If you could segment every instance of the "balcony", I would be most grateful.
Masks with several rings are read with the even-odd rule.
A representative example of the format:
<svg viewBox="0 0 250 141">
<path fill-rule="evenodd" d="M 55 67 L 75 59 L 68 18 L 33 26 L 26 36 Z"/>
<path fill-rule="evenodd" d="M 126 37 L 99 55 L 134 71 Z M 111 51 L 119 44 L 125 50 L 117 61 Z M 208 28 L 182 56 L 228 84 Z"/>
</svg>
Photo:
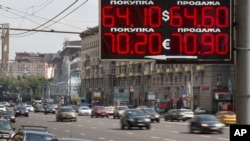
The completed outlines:
<svg viewBox="0 0 250 141">
<path fill-rule="evenodd" d="M 204 71 L 204 65 L 197 65 L 196 68 L 197 71 Z"/>
<path fill-rule="evenodd" d="M 146 70 L 145 72 L 144 70 L 144 76 L 146 76 L 151 75 L 151 71 Z"/>
<path fill-rule="evenodd" d="M 184 67 L 184 71 L 186 72 L 190 72 L 190 67 Z"/>
<path fill-rule="evenodd" d="M 116 66 L 117 67 L 121 65 L 121 62 L 120 61 L 116 61 L 115 67 Z"/>
<path fill-rule="evenodd" d="M 136 73 L 130 72 L 129 71 L 129 76 L 134 76 L 135 74 Z"/>
<path fill-rule="evenodd" d="M 131 65 L 134 64 L 134 61 L 129 61 L 130 66 Z"/>
<path fill-rule="evenodd" d="M 159 74 L 163 73 L 163 70 L 162 69 L 158 69 L 156 70 L 157 74 Z"/>
<path fill-rule="evenodd" d="M 99 67 L 103 67 L 103 64 L 99 64 Z"/>
<path fill-rule="evenodd" d="M 126 62 L 124 61 L 123 60 L 120 64 L 120 66 L 122 66 L 126 65 Z"/>
<path fill-rule="evenodd" d="M 173 73 L 173 69 L 171 68 L 167 68 L 166 71 L 166 73 Z"/>
<path fill-rule="evenodd" d="M 118 78 L 120 77 L 120 74 L 116 74 L 115 77 Z"/>
<path fill-rule="evenodd" d="M 174 72 L 175 70 L 175 73 L 180 73 L 184 70 L 181 68 L 175 68 Z"/>
<path fill-rule="evenodd" d="M 136 71 L 135 76 L 141 76 L 141 73 L 137 72 Z"/>
<path fill-rule="evenodd" d="M 120 76 L 121 77 L 123 78 L 127 76 L 126 75 L 125 73 L 121 73 Z"/>
</svg>

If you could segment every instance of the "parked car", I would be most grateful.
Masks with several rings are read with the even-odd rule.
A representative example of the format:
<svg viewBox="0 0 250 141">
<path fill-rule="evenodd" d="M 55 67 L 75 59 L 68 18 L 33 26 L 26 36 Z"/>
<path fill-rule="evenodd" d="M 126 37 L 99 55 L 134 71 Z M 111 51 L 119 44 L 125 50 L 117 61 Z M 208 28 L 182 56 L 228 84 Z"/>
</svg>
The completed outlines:
<svg viewBox="0 0 250 141">
<path fill-rule="evenodd" d="M 157 121 L 159 124 L 160 120 L 160 116 L 159 113 L 156 112 L 154 108 L 142 108 L 141 110 L 145 113 L 147 117 L 151 119 L 151 122 Z"/>
<path fill-rule="evenodd" d="M 105 107 L 109 114 L 109 115 L 113 115 L 115 107 L 113 106 L 108 106 L 106 107 Z"/>
<path fill-rule="evenodd" d="M 14 110 L 15 115 L 16 117 L 19 116 L 24 116 L 28 117 L 29 115 L 28 109 L 24 106 L 17 106 Z"/>
<path fill-rule="evenodd" d="M 15 131 L 15 129 L 12 125 L 10 121 L 6 119 L 1 119 L 0 117 L 0 137 L 2 137 L 4 139 L 8 139 L 12 136 L 14 135 Z"/>
<path fill-rule="evenodd" d="M 124 112 L 124 116 L 121 117 L 120 121 L 121 129 L 125 129 L 126 126 L 129 130 L 130 129 L 133 127 L 139 127 L 141 130 L 143 127 L 147 127 L 145 128 L 150 129 L 151 125 L 151 121 L 150 118 L 148 118 L 142 110 L 136 109 L 128 109 Z"/>
<path fill-rule="evenodd" d="M 218 119 L 223 123 L 226 125 L 235 124 L 236 124 L 236 113 L 231 111 L 220 111 L 215 114 Z"/>
<path fill-rule="evenodd" d="M 182 120 L 180 121 L 185 121 L 189 119 L 192 119 L 194 116 L 194 112 L 190 109 L 170 109 L 164 116 L 165 121 L 169 121 L 168 120 L 172 121 L 176 120 L 178 121 Z"/>
<path fill-rule="evenodd" d="M 77 121 L 77 118 L 75 110 L 71 107 L 65 106 L 63 107 L 59 107 L 56 113 L 56 121 L 61 121 L 66 120 Z"/>
<path fill-rule="evenodd" d="M 25 106 L 28 110 L 30 112 L 34 112 L 34 107 L 31 105 L 25 105 Z"/>
<path fill-rule="evenodd" d="M 56 113 L 56 109 L 54 105 L 48 105 L 44 107 L 44 114 L 46 114 L 50 113 L 55 114 Z"/>
<path fill-rule="evenodd" d="M 1 117 L 10 121 L 14 123 L 15 123 L 16 119 L 15 121 L 15 115 L 13 111 L 11 110 L 6 110 L 8 111 L 4 111 L 0 112 L 0 117 Z"/>
<path fill-rule="evenodd" d="M 114 110 L 113 117 L 114 119 L 118 118 L 118 119 L 123 116 L 125 111 L 130 108 L 127 107 L 129 106 L 116 106 Z"/>
<path fill-rule="evenodd" d="M 99 116 L 103 117 L 107 117 L 108 118 L 109 117 L 109 113 L 105 108 L 104 106 L 95 106 L 92 108 L 91 115 L 92 119 L 94 117 L 99 117 Z"/>
<path fill-rule="evenodd" d="M 79 107 L 80 108 L 76 111 L 78 111 L 78 115 L 80 116 L 84 116 L 85 115 L 90 116 L 91 114 L 91 109 L 87 106 L 83 106 Z"/>
<path fill-rule="evenodd" d="M 195 115 L 191 121 L 190 119 L 189 128 L 190 133 L 194 133 L 194 131 L 197 131 L 202 133 L 206 133 L 215 132 L 223 133 L 223 130 L 225 126 L 218 118 L 213 115 L 209 114 L 198 114 L 200 115 Z"/>
<path fill-rule="evenodd" d="M 44 106 L 39 104 L 40 105 L 35 105 L 34 107 L 34 111 L 35 113 L 40 112 L 44 112 Z"/>
</svg>

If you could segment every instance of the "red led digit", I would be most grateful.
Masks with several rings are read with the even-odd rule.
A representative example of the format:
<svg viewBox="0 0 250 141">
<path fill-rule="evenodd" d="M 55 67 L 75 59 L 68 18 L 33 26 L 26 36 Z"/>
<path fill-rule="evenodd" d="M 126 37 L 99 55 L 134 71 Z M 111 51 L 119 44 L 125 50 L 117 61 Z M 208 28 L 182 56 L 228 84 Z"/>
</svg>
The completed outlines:
<svg viewBox="0 0 250 141">
<path fill-rule="evenodd" d="M 228 17 L 229 17 L 228 8 L 224 7 L 219 7 L 217 8 L 216 9 L 216 23 L 217 27 L 222 28 L 227 28 L 229 26 Z M 222 17 L 224 18 L 221 18 Z"/>
<path fill-rule="evenodd" d="M 184 10 L 184 17 L 191 20 L 193 24 L 192 24 L 195 28 L 197 25 L 197 8 L 193 7 L 195 8 L 191 8 L 185 7 Z"/>
<path fill-rule="evenodd" d="M 130 38 L 128 33 L 118 33 L 117 36 L 117 54 L 122 54 L 120 55 L 125 54 L 129 54 L 130 52 L 129 53 L 130 49 Z"/>
<path fill-rule="evenodd" d="M 118 18 L 123 19 L 124 19 L 124 22 L 126 26 L 129 26 L 130 22 L 129 17 L 130 19 L 129 14 L 130 16 L 129 9 L 128 7 L 122 8 L 124 7 L 117 7 L 116 10 L 116 14 Z"/>
<path fill-rule="evenodd" d="M 201 15 L 202 13 L 201 17 L 202 15 L 202 27 L 209 28 L 216 26 L 213 24 L 215 24 L 214 20 L 214 16 L 210 13 L 213 11 L 213 7 L 209 6 L 206 6 L 202 7 Z"/>
<path fill-rule="evenodd" d="M 113 8 L 112 6 L 103 6 L 102 11 L 102 16 L 101 14 L 102 18 L 102 22 L 101 20 L 103 26 L 106 27 L 114 27 L 115 23 L 115 20 L 113 14 L 114 13 Z"/>
<path fill-rule="evenodd" d="M 224 55 L 228 54 L 229 50 L 229 46 L 228 41 L 229 40 L 228 35 L 223 33 L 220 33 L 216 35 L 216 53 L 219 55 Z"/>
<path fill-rule="evenodd" d="M 204 50 L 202 54 L 207 55 L 209 55 L 214 54 L 215 44 L 214 35 L 210 33 L 204 33 L 206 34 L 202 34 L 202 44 L 204 48 L 203 50 Z"/>
<path fill-rule="evenodd" d="M 187 33 L 185 34 L 184 35 L 184 43 L 183 41 L 184 45 L 183 46 L 184 50 L 184 54 L 191 55 L 193 55 L 197 53 L 197 35 L 193 33 Z"/>
<path fill-rule="evenodd" d="M 149 26 L 152 27 L 160 27 L 162 24 L 162 11 L 160 7 L 158 6 L 151 6 L 151 8 L 150 6 L 148 10 L 149 12 Z"/>
<path fill-rule="evenodd" d="M 138 33 L 137 32 L 136 37 L 142 40 L 139 40 L 135 43 L 134 48 L 135 54 L 142 55 L 144 55 L 146 53 L 145 50 L 145 46 L 147 46 L 147 33 Z"/>
<path fill-rule="evenodd" d="M 179 27 L 183 26 L 182 14 L 180 9 L 182 8 L 179 6 L 173 6 L 171 7 L 170 8 L 170 16 L 169 14 L 170 20 L 170 26 L 173 27 Z"/>
<path fill-rule="evenodd" d="M 113 33 L 104 33 L 104 36 L 107 42 L 108 40 L 111 46 L 111 53 L 116 53 L 115 42 L 115 38 Z M 110 38 L 109 40 L 107 39 Z"/>
<path fill-rule="evenodd" d="M 150 33 L 149 36 L 149 54 L 153 55 L 157 55 L 162 53 L 162 47 L 161 42 L 162 44 L 162 38 L 161 34 L 157 33 Z"/>
</svg>

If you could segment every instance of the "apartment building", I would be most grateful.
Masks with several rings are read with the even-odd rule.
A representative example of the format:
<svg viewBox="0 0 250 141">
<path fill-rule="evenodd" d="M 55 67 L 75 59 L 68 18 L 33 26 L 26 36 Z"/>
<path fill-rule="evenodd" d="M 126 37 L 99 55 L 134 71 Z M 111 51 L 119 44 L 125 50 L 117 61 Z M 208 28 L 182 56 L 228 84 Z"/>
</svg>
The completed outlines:
<svg viewBox="0 0 250 141">
<path fill-rule="evenodd" d="M 17 52 L 15 58 L 15 60 L 9 63 L 8 70 L 8 76 L 11 76 L 15 78 L 18 76 L 30 76 L 32 75 L 41 76 L 47 79 L 51 79 L 49 78 L 53 77 L 53 65 L 51 64 L 51 60 L 55 54 L 51 53 L 45 53 L 47 54 L 41 53 L 23 52 Z"/>
<path fill-rule="evenodd" d="M 91 103 L 96 102 L 105 105 L 120 105 L 124 104 L 139 105 L 153 105 L 162 103 L 168 107 L 166 108 L 173 108 L 188 107 L 193 109 L 197 107 L 203 107 L 212 112 L 219 110 L 221 106 L 230 105 L 233 107 L 234 100 L 233 96 L 235 91 L 234 84 L 234 65 L 212 64 L 158 64 L 153 60 L 146 60 L 142 61 L 134 60 L 102 60 L 100 57 L 100 50 L 98 26 L 87 30 L 80 35 L 82 48 L 81 51 L 81 76 L 82 80 L 81 89 L 81 93 L 86 100 Z"/>
</svg>

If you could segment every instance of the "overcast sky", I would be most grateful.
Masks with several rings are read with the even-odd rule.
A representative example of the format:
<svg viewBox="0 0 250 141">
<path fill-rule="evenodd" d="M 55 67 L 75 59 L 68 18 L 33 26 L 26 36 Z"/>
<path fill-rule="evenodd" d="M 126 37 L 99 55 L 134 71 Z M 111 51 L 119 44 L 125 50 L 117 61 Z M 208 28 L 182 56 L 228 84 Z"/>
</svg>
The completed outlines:
<svg viewBox="0 0 250 141">
<path fill-rule="evenodd" d="M 10 28 L 31 29 L 49 30 L 62 31 L 77 32 L 81 32 L 87 29 L 87 27 L 94 27 L 98 25 L 98 0 L 0 0 L 0 24 L 4 24 L 9 23 Z M 28 52 L 51 53 L 55 53 L 61 49 L 62 51 L 63 43 L 66 39 L 71 40 L 80 40 L 79 34 L 52 33 L 40 32 L 30 32 L 22 31 L 10 30 L 10 40 L 9 59 L 14 59 L 16 52 Z M 53 18 L 52 22 L 49 21 Z"/>
</svg>

